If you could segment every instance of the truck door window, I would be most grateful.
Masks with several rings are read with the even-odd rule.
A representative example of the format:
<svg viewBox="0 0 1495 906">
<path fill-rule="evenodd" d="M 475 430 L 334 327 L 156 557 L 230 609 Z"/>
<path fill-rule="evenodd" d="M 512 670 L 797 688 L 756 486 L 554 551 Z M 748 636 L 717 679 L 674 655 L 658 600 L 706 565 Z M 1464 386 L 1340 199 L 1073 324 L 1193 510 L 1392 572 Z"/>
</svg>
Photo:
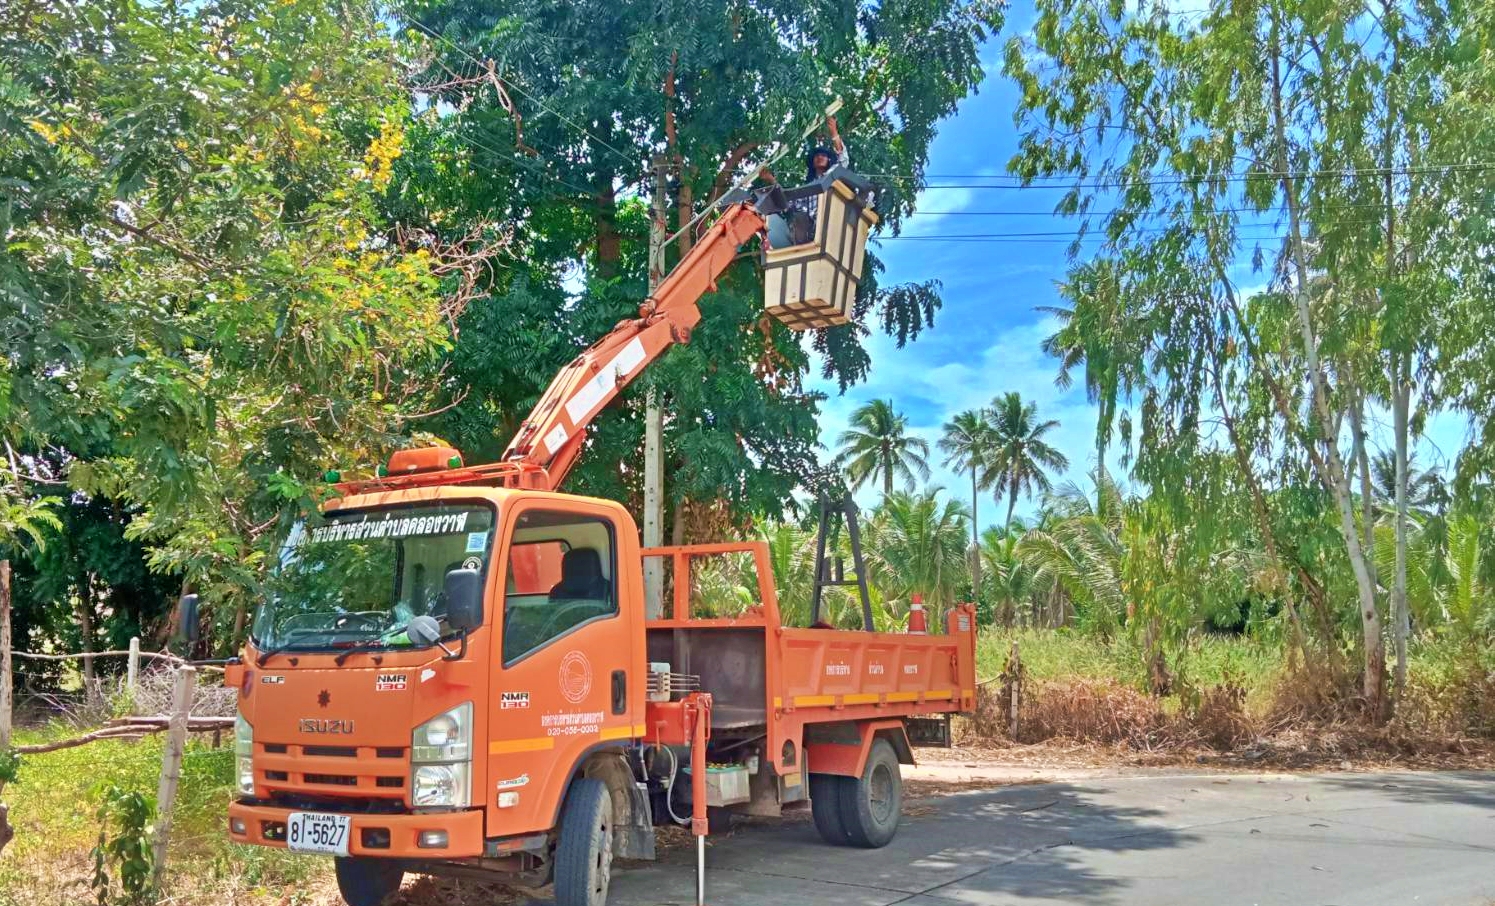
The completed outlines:
<svg viewBox="0 0 1495 906">
<path fill-rule="evenodd" d="M 547 510 L 529 510 L 520 515 L 511 540 L 506 568 L 502 647 L 506 666 L 516 662 L 585 623 L 617 615 L 616 563 L 613 525 L 601 517 Z"/>
</svg>

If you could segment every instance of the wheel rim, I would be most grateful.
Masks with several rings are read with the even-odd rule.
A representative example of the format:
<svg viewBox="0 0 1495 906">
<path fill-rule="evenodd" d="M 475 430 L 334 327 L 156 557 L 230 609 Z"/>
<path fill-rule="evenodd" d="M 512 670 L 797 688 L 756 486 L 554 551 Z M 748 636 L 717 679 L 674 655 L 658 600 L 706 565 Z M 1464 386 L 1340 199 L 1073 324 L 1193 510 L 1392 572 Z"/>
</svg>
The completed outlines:
<svg viewBox="0 0 1495 906">
<path fill-rule="evenodd" d="M 867 785 L 870 811 L 875 821 L 880 825 L 885 825 L 892 818 L 895 807 L 893 778 L 887 764 L 876 764 L 873 769 Z"/>
<path fill-rule="evenodd" d="M 611 827 L 611 802 L 610 797 L 599 815 L 598 832 L 600 836 L 596 850 L 591 901 L 596 906 L 604 906 L 609 886 L 613 846 L 613 839 Z"/>
</svg>

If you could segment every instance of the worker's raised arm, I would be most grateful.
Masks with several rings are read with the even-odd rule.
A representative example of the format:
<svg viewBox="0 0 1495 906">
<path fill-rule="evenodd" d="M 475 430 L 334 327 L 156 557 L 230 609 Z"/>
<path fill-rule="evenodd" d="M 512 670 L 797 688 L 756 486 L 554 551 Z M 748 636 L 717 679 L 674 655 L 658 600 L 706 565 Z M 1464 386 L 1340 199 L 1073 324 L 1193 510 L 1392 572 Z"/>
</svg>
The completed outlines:
<svg viewBox="0 0 1495 906">
<path fill-rule="evenodd" d="M 716 279 L 731 265 L 741 246 L 764 228 L 764 216 L 752 200 L 731 205 L 675 267 L 641 308 L 641 317 L 624 321 L 560 371 L 503 453 L 502 461 L 540 468 L 547 489 L 558 488 L 585 441 L 586 430 L 596 415 L 671 344 L 688 342 L 690 331 L 700 319 L 699 298 L 715 289 Z"/>
</svg>

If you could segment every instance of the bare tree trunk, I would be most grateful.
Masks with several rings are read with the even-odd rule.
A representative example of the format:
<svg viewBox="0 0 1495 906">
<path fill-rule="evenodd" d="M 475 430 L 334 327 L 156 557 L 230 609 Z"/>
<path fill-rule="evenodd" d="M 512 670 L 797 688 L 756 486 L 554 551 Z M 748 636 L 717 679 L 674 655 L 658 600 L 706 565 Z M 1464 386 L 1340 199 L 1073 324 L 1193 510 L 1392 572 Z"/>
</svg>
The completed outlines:
<svg viewBox="0 0 1495 906">
<path fill-rule="evenodd" d="M 687 509 L 687 502 L 682 499 L 676 506 L 672 516 L 671 535 L 671 544 L 675 546 L 685 545 Z"/>
<path fill-rule="evenodd" d="M 1394 426 L 1395 462 L 1395 561 L 1391 603 L 1395 660 L 1393 689 L 1396 701 L 1400 702 L 1405 686 L 1407 670 L 1407 647 L 1410 630 L 1410 617 L 1407 596 L 1407 517 L 1409 414 L 1412 385 L 1410 352 L 1392 352 L 1391 390 Z M 1400 50 L 1402 32 L 1398 29 L 1391 34 L 1391 80 L 1388 91 L 1383 144 L 1383 185 L 1386 221 L 1386 247 L 1385 260 L 1388 278 L 1394 278 L 1398 269 L 1397 226 L 1394 173 L 1399 84 L 1402 73 Z M 1421 151 L 1410 130 L 1405 134 L 1409 161 L 1416 164 Z M 1408 202 L 1417 196 L 1417 175 L 1409 173 Z M 1383 13 L 1390 16 L 1394 11 L 1390 0 L 1382 0 Z"/>
<path fill-rule="evenodd" d="M 1274 19 L 1270 52 L 1272 111 L 1276 150 L 1276 161 L 1288 211 L 1293 264 L 1296 278 L 1294 298 L 1305 357 L 1312 383 L 1312 403 L 1319 420 L 1327 459 L 1326 478 L 1335 499 L 1350 562 L 1356 580 L 1361 615 L 1364 662 L 1362 692 L 1372 713 L 1380 717 L 1384 702 L 1385 650 L 1372 582 L 1355 520 L 1346 471 L 1339 450 L 1336 421 L 1330 414 L 1327 381 L 1319 355 L 1309 299 L 1309 280 L 1298 201 L 1288 153 L 1282 97 L 1281 50 L 1278 41 L 1278 24 Z"/>
<path fill-rule="evenodd" d="M 1365 398 L 1363 392 L 1357 392 L 1350 413 L 1353 436 L 1351 459 L 1353 467 L 1357 469 L 1361 488 L 1361 500 L 1363 545 L 1367 555 L 1367 565 L 1373 587 L 1379 588 L 1380 584 L 1374 556 L 1375 544 L 1374 492 L 1370 471 L 1367 439 L 1364 427 L 1364 412 Z"/>
<path fill-rule="evenodd" d="M 79 610 L 81 649 L 84 656 L 82 660 L 82 670 L 85 696 L 91 701 L 96 695 L 98 690 L 95 681 L 94 659 L 91 655 L 95 649 L 93 634 L 94 599 L 95 593 L 94 584 L 95 576 L 90 572 L 85 575 L 79 595 Z"/>
<path fill-rule="evenodd" d="M 11 747 L 13 692 L 11 621 L 12 623 L 11 563 L 9 559 L 0 559 L 0 753 Z"/>
<path fill-rule="evenodd" d="M 978 605 L 981 595 L 981 552 L 979 540 L 979 527 L 978 508 L 979 498 L 976 469 L 974 463 L 971 470 L 972 488 L 972 540 L 970 552 L 970 566 L 972 578 L 972 595 Z"/>
<path fill-rule="evenodd" d="M 1398 702 L 1405 687 L 1407 671 L 1407 648 L 1410 631 L 1410 617 L 1407 593 L 1408 465 L 1409 415 L 1411 386 L 1407 374 L 1407 357 L 1401 354 L 1397 359 L 1397 371 L 1392 391 L 1395 444 L 1395 573 L 1392 593 L 1393 635 L 1395 653 L 1394 688 Z"/>
<path fill-rule="evenodd" d="M 247 608 L 244 600 L 241 596 L 235 606 L 232 634 L 229 643 L 230 650 L 235 650 L 241 643 L 244 637 L 244 633 L 247 616 Z"/>
<path fill-rule="evenodd" d="M 1004 529 L 1004 534 L 1009 533 L 1011 528 L 1012 517 L 1015 506 L 1017 491 L 1015 484 L 1009 491 L 1009 502 Z"/>
<path fill-rule="evenodd" d="M 1253 466 L 1251 454 L 1241 436 L 1233 408 L 1226 397 L 1218 342 L 1211 337 L 1211 372 L 1216 406 L 1220 410 L 1231 444 L 1238 471 L 1247 485 L 1252 506 L 1265 551 L 1273 570 L 1273 590 L 1281 596 L 1298 650 L 1306 656 L 1306 640 L 1301 620 L 1286 580 L 1286 571 L 1280 555 L 1265 496 Z M 1234 290 L 1227 279 L 1224 267 L 1217 260 L 1216 270 L 1224 284 L 1225 292 L 1233 298 Z"/>
</svg>

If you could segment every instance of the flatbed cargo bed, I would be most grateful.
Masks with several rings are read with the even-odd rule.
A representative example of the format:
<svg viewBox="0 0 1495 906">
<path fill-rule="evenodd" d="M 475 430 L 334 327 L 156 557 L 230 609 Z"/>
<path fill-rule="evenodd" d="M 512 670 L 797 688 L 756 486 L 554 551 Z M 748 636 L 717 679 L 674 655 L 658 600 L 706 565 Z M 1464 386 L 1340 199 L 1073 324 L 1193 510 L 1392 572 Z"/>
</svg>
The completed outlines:
<svg viewBox="0 0 1495 906">
<path fill-rule="evenodd" d="M 666 618 L 646 622 L 648 661 L 670 663 L 672 672 L 699 677 L 701 690 L 712 694 L 712 740 L 766 736 L 765 751 L 782 755 L 786 742 L 798 748 L 808 725 L 927 717 L 972 710 L 975 704 L 975 622 L 973 609 L 963 605 L 948 613 L 943 634 L 886 633 L 822 628 L 796 628 L 783 626 L 766 541 L 644 549 L 643 557 L 669 558 L 675 583 Z M 693 617 L 692 560 L 733 555 L 752 558 L 754 600 L 733 617 Z M 775 758 L 785 772 L 795 766 Z"/>
</svg>

